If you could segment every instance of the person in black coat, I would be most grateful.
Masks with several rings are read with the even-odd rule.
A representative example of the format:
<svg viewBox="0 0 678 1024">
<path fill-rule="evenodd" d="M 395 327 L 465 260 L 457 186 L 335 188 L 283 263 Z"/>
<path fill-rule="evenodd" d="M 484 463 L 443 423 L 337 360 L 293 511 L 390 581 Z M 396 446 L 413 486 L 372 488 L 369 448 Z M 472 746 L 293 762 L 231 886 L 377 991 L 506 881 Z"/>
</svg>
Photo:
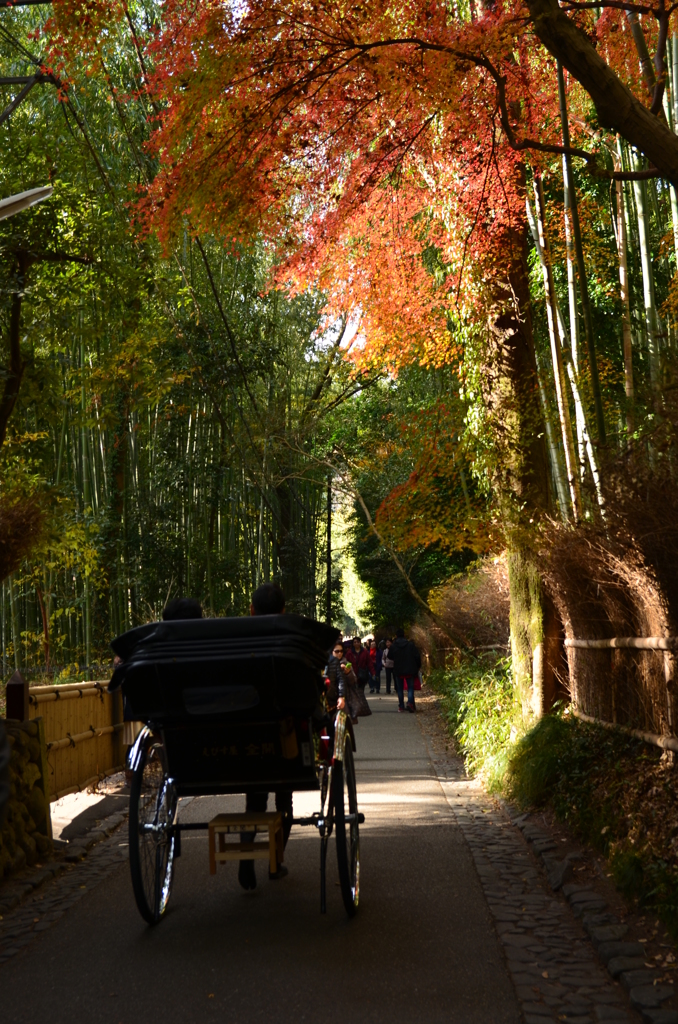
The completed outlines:
<svg viewBox="0 0 678 1024">
<path fill-rule="evenodd" d="M 398 697 L 398 712 L 404 712 L 404 690 L 407 685 L 408 697 L 407 710 L 411 713 L 415 713 L 415 683 L 421 667 L 421 656 L 416 646 L 412 641 L 405 638 L 404 630 L 400 627 L 396 633 L 396 638 L 389 650 L 389 657 L 393 662 L 393 669 Z"/>
<path fill-rule="evenodd" d="M 276 615 L 285 613 L 285 597 L 280 587 L 274 583 L 264 583 L 254 592 L 250 608 L 250 615 Z M 275 809 L 283 815 L 283 842 L 286 847 L 292 825 L 293 811 L 293 794 L 291 790 L 283 787 L 275 791 Z M 257 887 L 254 860 L 244 859 L 239 862 L 238 880 L 243 889 L 252 890 Z M 268 802 L 268 791 L 257 791 L 246 794 L 246 812 L 262 813 L 266 811 Z M 279 864 L 276 872 L 272 873 L 269 868 L 269 880 L 283 879 L 288 873 L 287 866 Z M 253 842 L 255 834 L 242 832 L 241 837 L 242 842 Z M 343 700 L 343 691 L 340 698 Z"/>
</svg>

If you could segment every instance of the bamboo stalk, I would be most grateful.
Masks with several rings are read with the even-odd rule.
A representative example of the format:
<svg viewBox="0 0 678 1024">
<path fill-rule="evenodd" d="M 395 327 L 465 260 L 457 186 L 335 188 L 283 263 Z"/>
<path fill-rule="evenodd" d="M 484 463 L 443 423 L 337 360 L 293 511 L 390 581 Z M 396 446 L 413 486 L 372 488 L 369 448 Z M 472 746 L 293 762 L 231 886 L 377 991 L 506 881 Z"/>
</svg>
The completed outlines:
<svg viewBox="0 0 678 1024">
<path fill-rule="evenodd" d="M 588 460 L 599 507 L 604 518 L 604 500 L 602 489 L 601 478 L 594 449 L 589 432 L 583 405 L 579 391 L 576 372 L 572 361 L 567 361 L 567 370 L 574 401 L 579 428 Z"/>
<path fill-rule="evenodd" d="M 123 723 L 119 723 L 115 725 L 96 728 L 92 726 L 87 730 L 77 734 L 69 734 L 65 737 L 61 739 L 46 743 L 48 751 L 63 749 L 70 746 L 74 746 L 80 743 L 119 731 L 123 729 Z"/>
<path fill-rule="evenodd" d="M 669 107 L 671 115 L 671 124 L 673 132 L 678 134 L 678 34 L 674 32 L 668 41 L 669 52 L 672 58 L 669 63 L 670 81 L 670 102 Z M 672 185 L 669 189 L 670 194 L 674 243 L 675 266 L 678 271 L 678 189 Z"/>
<path fill-rule="evenodd" d="M 572 173 L 571 157 L 566 153 L 564 160 L 572 225 L 572 233 L 579 280 L 579 290 L 582 308 L 596 420 L 599 441 L 604 444 L 606 440 L 606 433 L 593 330 L 589 292 L 583 250 L 577 200 Z M 561 124 L 564 148 L 570 149 L 570 138 L 564 78 L 562 66 L 558 61 L 557 68 Z"/>
<path fill-rule="evenodd" d="M 550 465 L 558 504 L 563 521 L 567 522 L 570 510 L 570 502 L 565 475 L 562 466 L 560 450 L 557 443 L 541 369 L 538 358 L 536 357 L 537 379 L 540 401 L 545 426 Z M 467 503 L 467 509 L 470 515 L 470 503 L 464 478 L 462 476 L 462 485 Z"/>
<path fill-rule="evenodd" d="M 655 412 L 659 411 L 660 401 L 660 370 L 658 340 L 658 320 L 656 308 L 650 237 L 650 228 L 647 207 L 646 181 L 634 181 L 633 186 L 636 200 L 639 246 L 643 287 L 643 295 L 651 387 Z M 634 155 L 634 164 L 637 171 L 642 169 L 644 161 Z"/>
<path fill-rule="evenodd" d="M 29 687 L 29 700 L 31 695 L 55 694 L 59 700 L 69 693 L 73 693 L 77 696 L 84 692 L 89 692 L 101 694 L 106 690 L 109 684 L 109 680 L 89 680 L 81 682 L 56 684 L 37 685 Z"/>
<path fill-rule="evenodd" d="M 616 216 L 616 236 L 619 260 L 620 297 L 622 308 L 622 338 L 625 378 L 626 408 L 626 422 L 627 434 L 632 435 L 634 428 L 634 394 L 633 357 L 627 252 L 626 212 L 624 197 L 624 189 L 622 180 L 617 180 L 615 184 L 617 205 Z M 621 166 L 621 151 L 617 165 Z M 618 147 L 622 146 L 618 137 Z"/>
<path fill-rule="evenodd" d="M 0 641 L 2 645 L 2 674 L 4 680 L 8 673 L 7 650 L 8 646 L 7 636 L 6 613 L 6 589 L 5 582 L 3 579 L 0 583 L 1 615 L 1 634 Z"/>
<path fill-rule="evenodd" d="M 14 656 L 15 670 L 19 671 L 22 667 L 21 652 L 21 637 L 20 620 L 18 604 L 18 600 L 15 589 L 14 575 L 13 573 L 8 577 L 9 587 L 12 633 L 12 641 Z"/>
<path fill-rule="evenodd" d="M 547 317 L 552 359 L 555 389 L 563 446 L 568 484 L 573 517 L 577 521 L 581 518 L 582 510 L 581 495 L 574 451 L 569 405 L 567 399 L 560 346 L 557 330 L 556 298 L 552 272 L 550 249 L 544 226 L 545 211 L 543 189 L 540 175 L 535 174 L 534 188 L 537 216 L 536 222 L 537 234 L 536 240 L 542 268 L 546 298 Z"/>
</svg>

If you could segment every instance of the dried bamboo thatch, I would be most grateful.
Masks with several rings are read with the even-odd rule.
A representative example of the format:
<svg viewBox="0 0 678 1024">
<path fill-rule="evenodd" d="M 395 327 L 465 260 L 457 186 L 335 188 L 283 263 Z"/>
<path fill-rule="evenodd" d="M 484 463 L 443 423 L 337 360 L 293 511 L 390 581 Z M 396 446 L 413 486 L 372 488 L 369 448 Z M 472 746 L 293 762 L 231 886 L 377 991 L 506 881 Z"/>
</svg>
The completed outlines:
<svg viewBox="0 0 678 1024">
<path fill-rule="evenodd" d="M 460 638 L 472 653 L 508 654 L 509 632 L 509 589 L 506 557 L 481 559 L 470 570 L 429 594 L 429 603 L 440 620 L 449 628 L 451 635 Z M 427 657 L 431 665 L 442 665 L 458 656 L 459 650 L 434 622 L 423 616 L 419 623 L 411 628 L 412 637 Z"/>
<path fill-rule="evenodd" d="M 552 521 L 544 530 L 542 561 L 545 584 L 553 600 L 568 638 L 601 639 L 621 636 L 662 637 L 678 635 L 678 489 L 671 479 L 660 479 L 657 475 L 634 478 L 632 463 L 612 477 L 608 487 L 605 524 L 595 526 L 586 524 L 575 529 Z M 567 649 L 570 694 L 581 711 L 601 719 L 658 733 L 675 732 L 675 658 L 672 652 L 652 651 Z"/>
<path fill-rule="evenodd" d="M 42 537 L 45 527 L 46 516 L 38 498 L 34 495 L 21 496 L 11 493 L 0 494 L 0 581 L 19 568 L 21 562 Z"/>
</svg>

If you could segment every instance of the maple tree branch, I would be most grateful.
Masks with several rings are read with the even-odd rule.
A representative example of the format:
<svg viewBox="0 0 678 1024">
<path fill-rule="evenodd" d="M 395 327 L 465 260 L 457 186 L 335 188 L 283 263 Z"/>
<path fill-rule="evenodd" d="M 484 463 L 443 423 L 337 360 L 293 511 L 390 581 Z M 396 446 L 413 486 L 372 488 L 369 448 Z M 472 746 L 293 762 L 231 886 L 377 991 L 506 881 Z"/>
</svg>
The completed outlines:
<svg viewBox="0 0 678 1024">
<path fill-rule="evenodd" d="M 586 162 L 588 170 L 597 177 L 616 180 L 644 180 L 660 176 L 660 171 L 655 167 L 633 172 L 612 171 L 600 166 L 597 154 L 578 148 L 540 142 L 529 138 L 518 139 L 511 123 L 506 96 L 506 77 L 500 73 L 487 58 L 477 62 L 488 71 L 496 84 L 498 104 L 502 126 L 510 146 L 516 151 L 532 150 L 557 155 L 567 155 L 581 158 Z"/>
<path fill-rule="evenodd" d="M 322 418 L 328 413 L 355 395 L 363 392 L 383 378 L 383 374 L 379 373 L 372 378 L 365 379 L 361 382 L 352 381 L 342 392 L 323 408 L 318 418 Z"/>
<path fill-rule="evenodd" d="M 495 83 L 502 127 L 511 148 L 517 151 L 534 150 L 555 155 L 570 155 L 584 160 L 590 173 L 601 178 L 616 180 L 644 180 L 664 176 L 655 165 L 640 171 L 627 172 L 610 170 L 600 166 L 598 155 L 582 149 L 549 144 L 528 138 L 518 139 L 511 124 L 506 94 L 506 79 L 486 56 L 456 49 L 445 44 L 435 44 L 414 36 L 397 39 L 377 40 L 369 43 L 353 44 L 360 53 L 365 54 L 374 49 L 398 45 L 414 45 L 425 51 L 444 52 L 462 61 L 471 63 L 487 71 Z M 661 53 L 665 52 L 668 27 L 668 14 L 678 7 L 676 2 L 668 12 L 662 10 L 661 21 L 665 29 Z M 423 132 L 435 115 L 431 116 L 422 127 Z M 342 68 L 352 61 L 352 56 L 343 61 Z M 658 101 L 661 108 L 663 85 Z M 660 30 L 659 54 L 662 34 Z M 660 58 L 663 67 L 663 54 Z"/>
<path fill-rule="evenodd" d="M 625 11 L 629 11 L 640 14 L 651 14 L 658 18 L 663 14 L 663 9 L 661 5 L 657 6 L 634 3 L 628 0 L 586 0 L 567 0 L 562 5 L 561 9 L 566 10 L 611 8 Z M 667 13 L 672 13 L 678 5 L 674 3 Z"/>
<path fill-rule="evenodd" d="M 633 146 L 644 154 L 662 177 L 678 186 L 678 139 L 664 122 L 640 102 L 598 52 L 590 38 L 567 15 L 556 0 L 526 0 L 535 34 L 544 46 L 580 84 L 592 99 L 601 126 L 622 136 Z"/>
<path fill-rule="evenodd" d="M 477 224 L 485 194 L 488 179 L 493 160 L 496 143 L 496 127 L 493 120 L 492 143 L 490 156 L 488 160 L 483 181 L 481 195 L 477 207 L 475 216 L 472 225 L 465 238 L 464 242 L 462 258 L 456 297 L 456 301 L 458 304 L 461 289 L 463 274 L 465 266 L 468 244 Z"/>
<path fill-rule="evenodd" d="M 662 10 L 662 14 L 658 17 L 659 25 L 659 30 L 654 62 L 656 75 L 656 79 L 650 111 L 656 115 L 663 110 L 662 104 L 666 82 L 666 75 L 665 58 L 669 24 L 669 12 Z"/>
<path fill-rule="evenodd" d="M 556 0 L 526 0 L 535 32 L 542 43 L 582 85 L 593 101 L 602 126 L 623 135 L 633 145 L 647 156 L 653 166 L 642 172 L 611 172 L 598 166 L 596 156 L 583 150 L 571 150 L 571 155 L 583 158 L 596 176 L 618 180 L 635 180 L 660 176 L 678 186 L 678 140 L 665 123 L 642 104 L 601 57 L 588 37 L 567 15 Z M 485 55 L 466 52 L 445 44 L 436 44 L 416 36 L 352 44 L 357 50 L 365 55 L 372 50 L 394 46 L 412 45 L 426 51 L 446 53 L 457 59 L 485 69 L 494 80 L 497 90 L 503 129 L 512 148 L 519 150 L 531 149 L 557 154 L 563 152 L 562 147 L 556 147 L 528 139 L 518 140 L 510 122 L 506 98 L 506 79 Z M 666 9 L 657 8 L 668 26 L 668 16 L 677 6 Z"/>
<path fill-rule="evenodd" d="M 331 80 L 359 59 L 376 50 L 394 47 L 411 46 L 423 52 L 444 53 L 460 61 L 484 69 L 494 81 L 502 129 L 511 148 L 515 151 L 532 150 L 547 154 L 572 156 L 583 160 L 589 173 L 607 180 L 646 180 L 658 177 L 673 178 L 661 165 L 665 161 L 652 158 L 651 151 L 641 145 L 637 146 L 650 157 L 651 167 L 638 171 L 610 170 L 599 163 L 600 155 L 582 149 L 541 142 L 527 137 L 519 138 L 511 122 L 506 93 L 506 78 L 485 54 L 474 54 L 443 43 L 434 43 L 416 35 L 361 42 L 348 38 L 329 39 L 336 44 L 331 53 L 326 53 L 311 70 L 305 69 L 293 85 L 286 85 L 277 90 L 258 111 L 252 113 L 238 131 L 246 133 L 247 122 L 268 115 L 268 124 L 252 146 L 243 146 L 241 167 L 258 151 L 281 117 L 290 115 L 308 100 L 315 101 Z M 662 0 L 660 6 L 636 5 L 624 0 L 601 0 L 601 5 L 585 0 L 570 0 L 573 5 L 587 7 L 610 6 L 629 11 L 637 9 L 654 15 L 661 21 L 656 60 L 663 69 L 670 13 L 678 7 L 678 1 L 667 9 Z M 383 166 L 400 150 L 400 159 L 438 115 L 435 111 L 423 123 L 413 138 L 406 142 L 394 143 L 390 151 L 383 154 L 359 188 L 360 192 L 368 189 Z M 586 38 L 558 5 L 558 0 L 530 0 L 534 3 L 554 3 L 567 26 Z M 655 89 L 653 103 L 661 108 L 665 76 L 665 71 Z M 619 87 L 625 90 L 636 105 L 652 116 L 652 110 L 642 107 L 608 67 L 604 65 Z M 326 138 L 314 145 L 313 150 L 328 142 Z M 364 106 L 377 101 L 377 96 L 365 101 Z M 217 151 L 228 144 L 228 139 L 223 139 Z M 676 137 L 671 134 L 672 143 L 676 144 Z M 230 85 L 243 84 L 240 79 Z M 333 133 L 341 132 L 341 124 Z M 256 78 L 256 71 L 247 76 Z M 596 51 L 587 40 L 597 58 Z"/>
</svg>

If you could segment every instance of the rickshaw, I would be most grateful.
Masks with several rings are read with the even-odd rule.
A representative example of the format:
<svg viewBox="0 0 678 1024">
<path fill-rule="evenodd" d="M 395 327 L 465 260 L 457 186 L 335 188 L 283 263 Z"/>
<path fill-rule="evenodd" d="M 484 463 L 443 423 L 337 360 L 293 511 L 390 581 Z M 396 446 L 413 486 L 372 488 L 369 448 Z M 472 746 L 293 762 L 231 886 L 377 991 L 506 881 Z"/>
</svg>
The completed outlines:
<svg viewBox="0 0 678 1024">
<path fill-rule="evenodd" d="M 129 631 L 114 640 L 111 647 L 121 660 L 108 687 L 112 691 L 122 688 L 126 719 L 145 723 L 130 753 L 129 857 L 133 890 L 139 913 L 151 925 L 159 923 L 167 909 L 183 831 L 208 829 L 210 822 L 182 822 L 177 814 L 179 797 L 285 790 L 319 792 L 319 811 L 306 818 L 293 818 L 293 825 L 315 827 L 320 839 L 321 913 L 326 911 L 326 859 L 328 842 L 334 832 L 341 894 L 348 917 L 355 916 L 359 902 L 359 826 L 365 818 L 358 811 L 354 757 L 355 743 L 351 721 L 342 710 L 329 715 L 323 701 L 324 683 L 321 672 L 338 631 L 295 614 L 180 620 L 148 624 Z"/>
</svg>

